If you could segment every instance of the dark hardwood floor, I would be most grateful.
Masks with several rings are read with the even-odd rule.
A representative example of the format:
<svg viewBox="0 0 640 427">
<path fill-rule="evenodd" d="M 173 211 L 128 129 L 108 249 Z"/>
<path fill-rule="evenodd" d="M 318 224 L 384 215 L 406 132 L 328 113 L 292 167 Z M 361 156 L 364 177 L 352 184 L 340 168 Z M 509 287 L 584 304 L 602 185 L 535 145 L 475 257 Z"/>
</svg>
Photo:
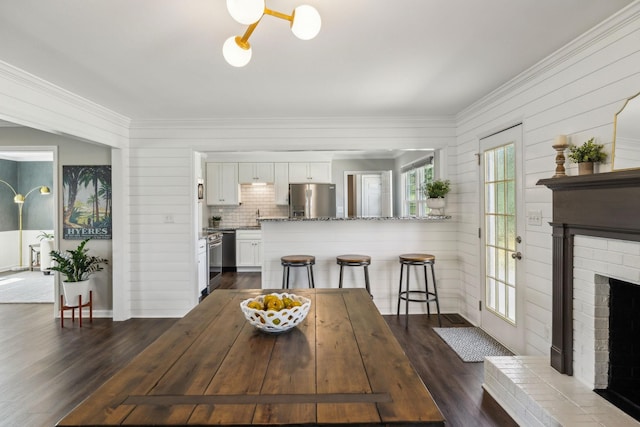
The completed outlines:
<svg viewBox="0 0 640 427">
<path fill-rule="evenodd" d="M 93 324 L 84 323 L 82 329 L 68 321 L 63 330 L 53 316 L 52 304 L 0 304 L 0 426 L 52 426 L 93 391 L 172 325 L 177 319 L 134 319 L 117 323 L 107 319 L 94 319 Z M 411 316 L 408 331 L 404 326 L 404 317 L 384 316 L 387 322 L 434 398 L 447 421 L 447 426 L 513 426 L 517 425 L 492 398 L 482 391 L 483 372 L 482 363 L 463 363 L 458 357 L 432 330 L 438 321 L 424 316 Z M 220 288 L 254 288 L 260 286 L 260 273 L 224 273 Z M 452 324 L 445 319 L 442 326 L 466 326 L 463 324 Z"/>
</svg>

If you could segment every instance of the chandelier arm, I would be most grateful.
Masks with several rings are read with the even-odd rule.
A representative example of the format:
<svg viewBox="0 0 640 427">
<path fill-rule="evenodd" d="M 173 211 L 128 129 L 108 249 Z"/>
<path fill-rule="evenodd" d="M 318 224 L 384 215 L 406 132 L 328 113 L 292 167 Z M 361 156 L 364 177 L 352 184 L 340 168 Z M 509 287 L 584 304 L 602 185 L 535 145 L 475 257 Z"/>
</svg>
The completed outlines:
<svg viewBox="0 0 640 427">
<path fill-rule="evenodd" d="M 236 43 L 237 41 L 238 45 L 245 49 L 248 49 L 249 45 L 248 40 L 259 23 L 261 21 L 259 20 L 254 23 L 248 26 L 247 30 L 245 32 L 241 38 L 236 38 Z"/>
<path fill-rule="evenodd" d="M 292 15 L 287 15 L 283 13 L 272 10 L 265 7 L 264 14 L 266 14 L 282 19 L 292 22 L 293 22 L 294 16 Z"/>
<path fill-rule="evenodd" d="M 3 180 L 0 179 L 0 182 L 4 183 L 6 185 L 11 189 L 14 194 L 15 197 L 17 195 L 17 193 L 13 187 L 7 182 Z"/>
</svg>

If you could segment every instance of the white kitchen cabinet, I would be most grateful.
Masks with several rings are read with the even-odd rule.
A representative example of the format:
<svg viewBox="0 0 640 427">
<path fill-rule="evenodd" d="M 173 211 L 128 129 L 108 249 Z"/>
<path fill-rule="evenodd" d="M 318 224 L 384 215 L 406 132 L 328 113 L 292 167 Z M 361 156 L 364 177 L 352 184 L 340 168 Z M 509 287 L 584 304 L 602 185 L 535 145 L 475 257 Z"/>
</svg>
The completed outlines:
<svg viewBox="0 0 640 427">
<path fill-rule="evenodd" d="M 275 203 L 277 205 L 288 205 L 289 201 L 289 163 L 274 163 L 274 181 Z"/>
<path fill-rule="evenodd" d="M 274 163 L 261 163 L 238 163 L 238 179 L 240 184 L 265 183 L 274 183 Z"/>
<path fill-rule="evenodd" d="M 208 287 L 208 272 L 207 249 L 208 251 L 207 243 L 207 239 L 199 239 L 197 249 L 197 255 L 198 283 L 198 290 L 200 291 Z"/>
<path fill-rule="evenodd" d="M 206 199 L 207 205 L 239 205 L 240 201 L 240 193 L 238 179 L 238 163 L 206 163 L 206 170 L 207 174 Z"/>
<path fill-rule="evenodd" d="M 294 163 L 289 163 L 289 183 L 331 183 L 331 162 L 296 162 Z"/>
<path fill-rule="evenodd" d="M 239 271 L 260 271 L 262 263 L 262 249 L 261 230 L 236 230 L 236 266 Z"/>
</svg>

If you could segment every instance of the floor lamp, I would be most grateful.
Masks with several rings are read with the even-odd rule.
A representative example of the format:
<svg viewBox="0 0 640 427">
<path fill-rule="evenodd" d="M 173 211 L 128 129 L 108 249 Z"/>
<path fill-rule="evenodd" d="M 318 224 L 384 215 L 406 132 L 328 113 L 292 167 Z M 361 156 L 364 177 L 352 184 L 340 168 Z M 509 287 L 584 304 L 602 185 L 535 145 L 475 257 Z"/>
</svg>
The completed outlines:
<svg viewBox="0 0 640 427">
<path fill-rule="evenodd" d="M 39 190 L 41 195 L 49 195 L 50 191 L 49 187 L 45 186 L 41 186 L 35 187 L 28 192 L 24 195 L 21 194 L 15 191 L 15 190 L 8 182 L 1 180 L 0 181 L 6 185 L 11 189 L 14 194 L 14 197 L 13 201 L 18 205 L 19 217 L 19 265 L 18 270 L 23 270 L 23 238 L 22 234 L 23 230 L 23 206 L 27 197 L 31 194 L 36 190 Z"/>
</svg>

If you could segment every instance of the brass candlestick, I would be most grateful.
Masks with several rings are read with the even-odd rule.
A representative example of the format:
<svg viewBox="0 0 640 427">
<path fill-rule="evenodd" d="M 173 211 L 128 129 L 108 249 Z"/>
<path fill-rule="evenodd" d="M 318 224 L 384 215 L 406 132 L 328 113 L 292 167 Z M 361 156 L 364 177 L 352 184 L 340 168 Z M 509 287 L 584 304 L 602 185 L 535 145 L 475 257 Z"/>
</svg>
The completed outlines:
<svg viewBox="0 0 640 427">
<path fill-rule="evenodd" d="M 556 138 L 555 144 L 552 146 L 556 151 L 556 155 L 555 162 L 557 166 L 556 167 L 554 178 L 562 177 L 567 176 L 565 172 L 565 166 L 564 168 L 565 160 L 564 151 L 569 145 L 566 141 L 566 136 L 561 135 Z"/>
</svg>

